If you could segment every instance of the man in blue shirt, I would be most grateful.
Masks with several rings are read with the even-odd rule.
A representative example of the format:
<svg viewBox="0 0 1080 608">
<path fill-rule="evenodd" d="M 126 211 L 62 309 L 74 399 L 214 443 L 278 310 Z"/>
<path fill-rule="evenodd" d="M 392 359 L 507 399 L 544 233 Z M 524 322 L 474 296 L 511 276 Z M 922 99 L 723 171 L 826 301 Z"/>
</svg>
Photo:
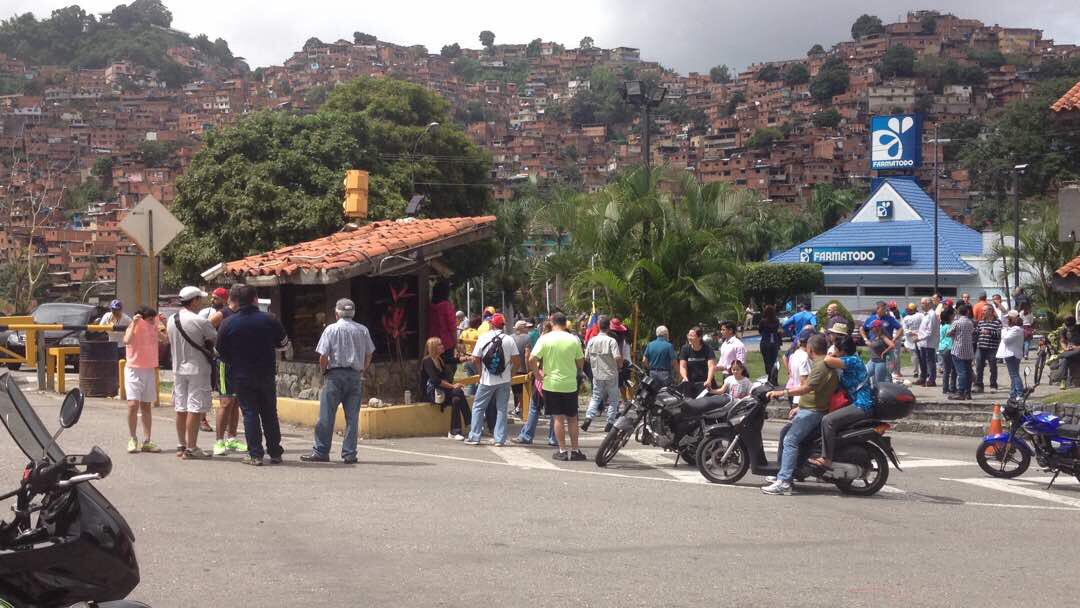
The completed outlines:
<svg viewBox="0 0 1080 608">
<path fill-rule="evenodd" d="M 874 321 L 881 320 L 882 324 L 882 333 L 887 336 L 895 340 L 901 338 L 903 334 L 901 322 L 889 313 L 887 305 L 883 300 L 876 303 L 876 311 L 866 319 L 860 330 L 864 342 L 869 343 L 868 333 Z M 897 330 L 901 330 L 901 334 L 896 334 Z"/>
<path fill-rule="evenodd" d="M 671 386 L 671 382 L 673 366 L 676 356 L 674 349 L 669 340 L 669 329 L 662 325 L 656 328 L 656 338 L 647 345 L 643 353 L 643 360 L 649 372 L 650 377 L 661 387 Z"/>
<path fill-rule="evenodd" d="M 804 303 L 799 305 L 799 312 L 791 316 L 784 324 L 784 331 L 791 337 L 798 336 L 806 325 L 816 328 L 817 319 L 815 314 L 811 312 L 809 304 Z"/>
<path fill-rule="evenodd" d="M 262 465 L 264 456 L 263 441 L 264 433 L 271 464 L 281 464 L 283 451 L 276 405 L 276 350 L 288 346 L 288 338 L 284 328 L 277 319 L 259 310 L 256 304 L 256 293 L 253 287 L 239 283 L 230 290 L 230 299 L 237 301 L 238 309 L 223 325 L 218 334 L 217 349 L 221 358 L 229 367 L 230 377 L 243 414 L 248 453 L 243 463 L 258 466 Z"/>
</svg>

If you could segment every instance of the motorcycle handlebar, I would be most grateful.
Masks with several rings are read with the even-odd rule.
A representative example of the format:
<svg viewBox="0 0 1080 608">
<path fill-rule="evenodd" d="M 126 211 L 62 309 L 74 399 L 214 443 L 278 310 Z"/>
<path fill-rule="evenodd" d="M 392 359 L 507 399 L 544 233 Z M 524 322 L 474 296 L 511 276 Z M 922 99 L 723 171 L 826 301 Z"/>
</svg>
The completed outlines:
<svg viewBox="0 0 1080 608">
<path fill-rule="evenodd" d="M 90 481 L 98 480 L 102 479 L 101 475 L 96 473 L 91 473 L 89 474 L 77 475 L 65 480 L 58 482 L 58 487 L 64 488 Z"/>
</svg>

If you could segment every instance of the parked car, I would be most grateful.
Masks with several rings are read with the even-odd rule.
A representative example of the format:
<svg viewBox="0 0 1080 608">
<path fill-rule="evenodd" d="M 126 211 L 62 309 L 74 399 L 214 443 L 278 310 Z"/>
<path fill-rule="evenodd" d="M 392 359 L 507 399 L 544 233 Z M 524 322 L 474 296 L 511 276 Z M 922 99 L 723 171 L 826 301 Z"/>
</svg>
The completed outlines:
<svg viewBox="0 0 1080 608">
<path fill-rule="evenodd" d="M 42 324 L 86 325 L 94 322 L 104 313 L 104 309 L 93 305 L 74 303 L 46 303 L 38 306 L 31 314 L 35 323 Z M 86 332 L 76 330 L 51 330 L 42 332 L 45 347 L 64 346 L 79 346 L 80 337 Z M 7 349 L 20 355 L 25 355 L 25 331 L 10 331 L 3 342 Z M 72 366 L 78 371 L 78 355 L 66 357 L 65 364 Z M 7 367 L 12 370 L 17 370 L 22 366 L 17 363 L 7 363 Z"/>
</svg>

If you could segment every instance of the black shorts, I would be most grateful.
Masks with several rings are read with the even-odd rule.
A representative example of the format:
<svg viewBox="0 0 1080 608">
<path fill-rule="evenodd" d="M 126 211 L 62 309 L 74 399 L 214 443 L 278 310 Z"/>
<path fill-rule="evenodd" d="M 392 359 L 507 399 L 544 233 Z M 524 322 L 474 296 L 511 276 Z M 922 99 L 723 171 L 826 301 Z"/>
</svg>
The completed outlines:
<svg viewBox="0 0 1080 608">
<path fill-rule="evenodd" d="M 551 416 L 560 416 L 577 417 L 579 408 L 577 392 L 570 393 L 558 392 L 543 390 L 543 399 L 545 414 Z"/>
</svg>

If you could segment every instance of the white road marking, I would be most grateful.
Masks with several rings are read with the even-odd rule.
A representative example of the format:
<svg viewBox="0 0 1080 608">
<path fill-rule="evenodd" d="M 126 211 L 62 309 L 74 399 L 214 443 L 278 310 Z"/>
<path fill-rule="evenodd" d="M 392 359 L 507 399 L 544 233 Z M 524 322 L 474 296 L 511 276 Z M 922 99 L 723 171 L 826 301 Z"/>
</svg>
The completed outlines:
<svg viewBox="0 0 1080 608">
<path fill-rule="evenodd" d="M 680 467 L 674 467 L 674 454 L 660 451 L 659 448 L 630 449 L 624 448 L 616 454 L 615 458 L 609 466 L 613 465 L 618 466 L 617 462 L 620 456 L 628 457 L 638 462 L 652 467 L 680 481 L 691 483 L 709 483 L 695 467 L 690 467 L 680 460 Z"/>
<path fill-rule="evenodd" d="M 886 485 L 881 488 L 880 493 L 901 494 L 905 494 L 907 491 L 892 486 Z"/>
<path fill-rule="evenodd" d="M 975 466 L 977 463 L 969 461 L 965 461 L 946 459 L 939 459 L 913 457 L 901 462 L 902 469 L 917 468 L 949 467 L 968 466 Z"/>
<path fill-rule="evenodd" d="M 1054 483 L 1054 487 L 1063 486 L 1076 486 L 1080 485 L 1080 481 L 1073 477 L 1063 472 Z M 1025 477 L 1017 478 L 1017 481 L 1022 481 L 1031 483 L 1040 484 L 1044 486 L 1049 484 L 1053 478 L 1052 474 L 1047 476 L 1033 477 Z"/>
<path fill-rule="evenodd" d="M 1049 491 L 1036 489 L 1029 484 L 1019 480 L 988 478 L 969 478 L 959 479 L 941 478 L 947 481 L 953 481 L 1017 495 L 1062 504 L 1075 509 L 1080 509 L 1080 499 L 1061 495 Z"/>
<path fill-rule="evenodd" d="M 515 466 L 526 468 L 549 469 L 559 469 L 550 459 L 550 455 L 546 458 L 532 449 L 505 447 L 500 448 L 491 446 L 493 447 L 488 448 L 506 463 Z"/>
</svg>

